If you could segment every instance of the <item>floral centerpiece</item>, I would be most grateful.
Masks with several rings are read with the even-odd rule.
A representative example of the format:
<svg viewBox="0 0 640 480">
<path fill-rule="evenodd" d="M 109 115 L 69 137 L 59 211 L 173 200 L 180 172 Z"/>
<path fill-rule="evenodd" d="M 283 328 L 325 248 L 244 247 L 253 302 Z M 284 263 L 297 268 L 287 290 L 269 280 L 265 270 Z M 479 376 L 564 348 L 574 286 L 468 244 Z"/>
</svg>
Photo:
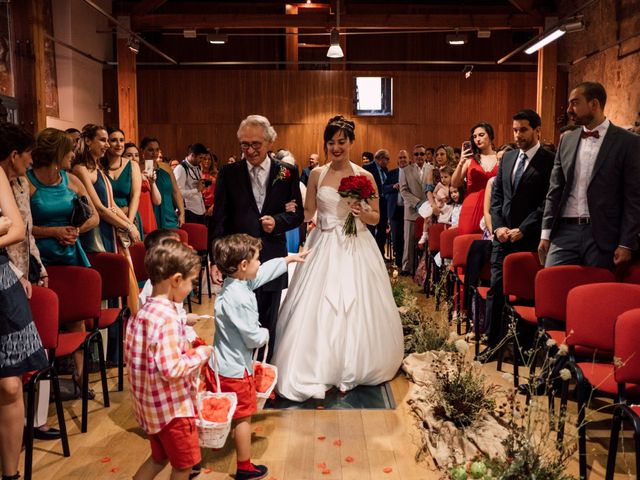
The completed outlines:
<svg viewBox="0 0 640 480">
<path fill-rule="evenodd" d="M 354 175 L 342 178 L 337 192 L 344 198 L 351 199 L 353 201 L 360 201 L 372 199 L 377 197 L 374 187 L 368 178 L 362 175 Z M 357 230 L 355 218 L 352 212 L 349 212 L 342 230 L 345 236 L 357 236 Z"/>
</svg>

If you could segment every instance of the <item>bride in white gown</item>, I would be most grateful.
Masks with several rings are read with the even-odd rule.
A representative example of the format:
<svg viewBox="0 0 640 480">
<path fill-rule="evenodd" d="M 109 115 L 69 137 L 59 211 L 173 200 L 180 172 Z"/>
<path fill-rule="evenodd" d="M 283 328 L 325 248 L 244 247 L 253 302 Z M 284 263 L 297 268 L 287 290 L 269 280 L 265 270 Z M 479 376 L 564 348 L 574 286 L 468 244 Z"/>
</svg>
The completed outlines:
<svg viewBox="0 0 640 480">
<path fill-rule="evenodd" d="M 322 399 L 328 389 L 334 386 L 345 392 L 359 385 L 376 385 L 394 378 L 403 359 L 403 336 L 400 318 L 393 298 L 388 274 L 376 243 L 365 224 L 377 224 L 379 216 L 377 199 L 369 201 L 370 208 L 362 209 L 359 203 L 350 207 L 337 191 L 341 179 L 351 175 L 366 175 L 375 187 L 375 181 L 370 173 L 349 161 L 349 154 L 354 138 L 354 124 L 340 116 L 330 120 L 324 132 L 325 147 L 330 163 L 312 170 L 308 184 L 305 205 L 305 220 L 310 220 L 317 211 L 317 226 L 308 236 L 306 248 L 313 251 L 304 264 L 297 267 L 278 317 L 273 363 L 278 367 L 277 393 L 285 398 L 301 402 L 311 397 Z M 356 216 L 357 236 L 344 236 L 342 229 L 350 209 Z"/>
</svg>

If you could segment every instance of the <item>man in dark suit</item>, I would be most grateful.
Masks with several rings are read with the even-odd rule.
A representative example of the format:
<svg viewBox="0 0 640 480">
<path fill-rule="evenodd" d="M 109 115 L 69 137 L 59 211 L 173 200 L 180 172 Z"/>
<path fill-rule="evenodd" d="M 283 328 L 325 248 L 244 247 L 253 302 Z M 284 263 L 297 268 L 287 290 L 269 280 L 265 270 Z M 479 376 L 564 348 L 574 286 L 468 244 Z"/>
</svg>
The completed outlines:
<svg viewBox="0 0 640 480">
<path fill-rule="evenodd" d="M 509 253 L 535 250 L 539 240 L 545 198 L 553 165 L 553 154 L 542 147 L 539 140 L 541 124 L 541 119 L 535 111 L 527 109 L 513 115 L 513 130 L 515 142 L 519 149 L 507 152 L 503 157 L 493 184 L 490 209 L 493 237 L 491 260 L 491 287 L 487 297 L 486 317 L 489 322 L 488 339 L 488 348 L 493 348 L 499 343 L 503 316 L 504 301 L 502 268 L 504 259 Z"/>
<path fill-rule="evenodd" d="M 309 156 L 308 167 L 304 168 L 301 175 L 300 180 L 305 186 L 307 185 L 311 171 L 319 165 L 319 154 L 314 153 Z"/>
<path fill-rule="evenodd" d="M 398 168 L 389 171 L 387 178 L 382 187 L 385 200 L 387 204 L 387 215 L 391 232 L 392 243 L 396 266 L 401 272 L 402 266 L 404 243 L 404 204 L 402 196 L 399 194 L 400 190 L 400 177 L 404 168 L 408 165 L 408 155 L 406 150 L 401 150 L 398 154 Z"/>
<path fill-rule="evenodd" d="M 603 86 L 596 82 L 585 82 L 578 85 L 570 94 L 567 112 L 570 120 L 583 127 L 563 135 L 556 155 L 544 211 L 541 238 L 538 249 L 541 262 L 547 266 L 572 264 L 612 268 L 630 260 L 633 252 L 638 249 L 638 235 L 640 231 L 640 137 L 612 124 L 604 115 L 606 92 Z"/>
<path fill-rule="evenodd" d="M 285 232 L 297 227 L 302 223 L 304 215 L 300 190 L 298 172 L 295 166 L 280 162 L 268 154 L 276 137 L 276 133 L 266 117 L 251 114 L 241 122 L 238 132 L 238 138 L 244 159 L 238 162 L 225 165 L 221 170 L 217 178 L 213 216 L 213 239 L 236 233 L 245 233 L 261 239 L 263 244 L 260 256 L 262 262 L 287 255 Z M 256 294 L 261 325 L 269 329 L 270 335 L 269 346 L 272 353 L 275 339 L 275 330 L 282 289 L 288 286 L 288 276 L 285 274 L 256 290 Z M 286 212 L 285 205 L 292 200 L 300 207 L 294 212 Z M 216 281 L 222 281 L 219 272 L 214 268 Z"/>
<path fill-rule="evenodd" d="M 390 158 L 387 150 L 381 149 L 374 154 L 374 161 L 363 166 L 363 168 L 369 171 L 375 179 L 379 195 L 379 202 L 380 218 L 377 225 L 369 225 L 368 227 L 374 237 L 382 255 L 384 258 L 384 251 L 386 240 L 386 231 L 388 223 L 387 212 L 387 204 L 383 194 L 382 186 L 386 180 L 388 174 L 387 165 Z"/>
</svg>

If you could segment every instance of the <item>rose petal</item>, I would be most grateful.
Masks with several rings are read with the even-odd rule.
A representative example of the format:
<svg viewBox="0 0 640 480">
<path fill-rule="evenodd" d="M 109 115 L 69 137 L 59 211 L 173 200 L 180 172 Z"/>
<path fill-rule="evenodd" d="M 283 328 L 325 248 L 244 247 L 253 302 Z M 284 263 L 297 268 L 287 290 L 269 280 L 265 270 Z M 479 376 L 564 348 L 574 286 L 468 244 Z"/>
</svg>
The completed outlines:
<svg viewBox="0 0 640 480">
<path fill-rule="evenodd" d="M 326 436 L 322 435 L 320 436 L 318 436 L 317 439 L 321 441 L 324 441 L 326 438 Z"/>
<path fill-rule="evenodd" d="M 111 458 L 107 456 L 104 457 L 100 460 L 102 464 L 103 463 L 107 463 L 111 461 Z"/>
<path fill-rule="evenodd" d="M 119 470 L 119 468 L 117 467 L 115 467 L 111 469 L 111 473 L 117 473 Z"/>
<path fill-rule="evenodd" d="M 319 405 L 315 408 L 319 410 L 324 410 L 325 408 L 324 406 L 320 405 Z"/>
<path fill-rule="evenodd" d="M 384 469 L 383 467 L 383 472 L 387 474 L 391 473 L 394 470 L 390 467 L 385 467 Z"/>
<path fill-rule="evenodd" d="M 341 440 L 339 439 L 337 439 L 333 441 L 333 445 L 336 446 L 341 446 L 342 444 Z"/>
<path fill-rule="evenodd" d="M 331 474 L 331 470 L 329 469 L 323 469 L 321 473 L 324 475 L 328 475 Z"/>
<path fill-rule="evenodd" d="M 255 432 L 259 432 L 263 431 L 263 427 L 262 426 L 258 426 L 255 428 Z"/>
<path fill-rule="evenodd" d="M 354 462 L 354 458 L 351 456 L 347 456 L 346 458 L 345 456 L 345 461 L 348 463 L 352 463 Z"/>
<path fill-rule="evenodd" d="M 324 462 L 320 462 L 322 463 L 317 464 L 317 468 L 322 469 L 326 469 L 327 467 L 326 463 Z"/>
<path fill-rule="evenodd" d="M 212 471 L 212 469 L 210 468 L 206 468 L 202 471 L 206 474 L 211 473 Z"/>
</svg>

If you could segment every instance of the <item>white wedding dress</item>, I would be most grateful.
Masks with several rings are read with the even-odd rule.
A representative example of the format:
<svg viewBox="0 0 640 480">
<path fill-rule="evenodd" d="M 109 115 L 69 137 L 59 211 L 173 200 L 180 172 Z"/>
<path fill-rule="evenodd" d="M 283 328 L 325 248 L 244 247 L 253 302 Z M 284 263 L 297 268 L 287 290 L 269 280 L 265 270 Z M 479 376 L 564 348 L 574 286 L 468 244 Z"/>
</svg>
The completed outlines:
<svg viewBox="0 0 640 480">
<path fill-rule="evenodd" d="M 318 182 L 317 205 L 317 226 L 309 235 L 305 247 L 312 251 L 304 264 L 298 265 L 279 313 L 273 362 L 278 368 L 277 392 L 285 398 L 300 402 L 312 397 L 322 399 L 328 389 L 335 386 L 342 391 L 347 391 L 359 385 L 376 385 L 393 378 L 401 364 L 404 352 L 402 327 L 398 311 L 393 298 L 388 274 L 376 242 L 364 224 L 357 218 L 357 236 L 343 236 L 342 229 L 349 210 L 346 200 L 341 197 L 335 188 L 321 185 L 329 166 L 324 166 Z M 360 167 L 352 164 L 355 175 Z"/>
</svg>

